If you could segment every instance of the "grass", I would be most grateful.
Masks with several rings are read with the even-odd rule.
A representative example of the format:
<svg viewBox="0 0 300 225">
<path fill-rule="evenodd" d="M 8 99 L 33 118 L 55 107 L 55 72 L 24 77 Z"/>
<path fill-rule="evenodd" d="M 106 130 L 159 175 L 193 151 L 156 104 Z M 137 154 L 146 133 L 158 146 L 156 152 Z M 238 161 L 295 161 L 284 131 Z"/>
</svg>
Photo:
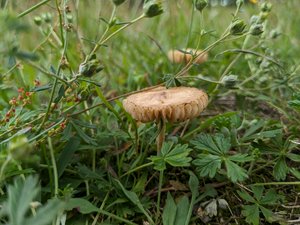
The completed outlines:
<svg viewBox="0 0 300 225">
<path fill-rule="evenodd" d="M 111 1 L 56 1 L 30 1 L 20 4 L 10 1 L 1 1 L 0 23 L 1 33 L 0 51 L 3 56 L 0 61 L 0 224 L 29 224 L 33 225 L 52 224 L 173 224 L 177 225 L 200 224 L 297 224 L 299 220 L 298 186 L 300 177 L 299 164 L 299 113 L 300 105 L 299 82 L 299 19 L 298 12 L 299 2 L 295 0 L 272 2 L 272 9 L 263 13 L 260 8 L 263 3 L 243 5 L 238 12 L 235 7 L 206 7 L 202 13 L 193 9 L 192 3 L 187 1 L 164 1 L 164 14 L 134 21 L 143 14 L 143 8 L 135 1 L 128 1 L 115 9 Z M 131 93 L 163 83 L 174 87 L 175 80 L 185 86 L 192 86 L 205 90 L 210 98 L 208 108 L 197 118 L 183 123 L 167 124 L 165 143 L 157 156 L 155 139 L 160 129 L 153 123 L 142 124 L 133 120 L 122 107 L 122 99 Z M 209 48 L 209 60 L 202 65 L 191 64 L 187 71 L 183 70 L 185 65 L 172 64 L 167 57 L 169 49 L 183 49 L 187 47 L 203 49 Z M 254 15 L 267 17 L 262 21 L 263 33 L 256 36 L 249 34 Z M 248 24 L 241 34 L 232 35 L 235 16 Z M 123 26 L 129 26 L 121 32 L 117 30 Z"/>
</svg>

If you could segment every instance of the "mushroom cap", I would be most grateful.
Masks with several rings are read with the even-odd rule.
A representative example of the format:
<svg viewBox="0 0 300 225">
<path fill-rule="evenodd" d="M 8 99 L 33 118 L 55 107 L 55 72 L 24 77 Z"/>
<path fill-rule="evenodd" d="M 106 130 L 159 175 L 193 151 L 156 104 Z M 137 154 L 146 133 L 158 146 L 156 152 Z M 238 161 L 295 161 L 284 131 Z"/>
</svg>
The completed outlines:
<svg viewBox="0 0 300 225">
<path fill-rule="evenodd" d="M 197 50 L 189 48 L 184 50 L 186 52 L 188 52 L 192 54 L 188 54 L 178 50 L 170 50 L 168 53 L 168 57 L 171 62 L 176 63 L 183 63 L 181 62 L 187 63 L 193 59 L 193 55 L 199 55 L 197 58 L 196 56 L 195 63 L 200 64 L 205 62 L 208 58 L 208 53 L 201 50 Z M 200 55 L 198 54 L 202 54 Z"/>
<path fill-rule="evenodd" d="M 191 118 L 197 117 L 206 107 L 208 103 L 208 97 L 206 93 L 196 88 L 186 87 L 175 87 L 171 88 L 161 87 L 153 89 L 131 95 L 125 99 L 124 98 L 123 105 L 125 110 L 136 120 L 143 122 L 160 121 L 158 120 L 163 119 L 172 122 L 180 121 L 184 121 Z"/>
</svg>

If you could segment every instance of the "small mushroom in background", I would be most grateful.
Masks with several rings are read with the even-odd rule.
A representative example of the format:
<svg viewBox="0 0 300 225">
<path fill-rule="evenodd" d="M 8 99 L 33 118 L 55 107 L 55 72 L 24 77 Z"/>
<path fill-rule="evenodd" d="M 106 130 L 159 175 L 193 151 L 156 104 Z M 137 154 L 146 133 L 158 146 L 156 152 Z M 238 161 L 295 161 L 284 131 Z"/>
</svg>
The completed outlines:
<svg viewBox="0 0 300 225">
<path fill-rule="evenodd" d="M 208 103 L 208 97 L 206 93 L 196 88 L 188 87 L 177 87 L 169 88 L 163 87 L 159 87 L 154 89 L 145 91 L 131 95 L 125 99 L 124 98 L 123 104 L 124 108 L 135 120 L 143 122 L 155 122 L 159 123 L 160 127 L 160 132 L 157 138 L 157 147 L 158 153 L 161 148 L 164 141 L 165 133 L 165 122 L 174 122 L 185 121 L 189 119 L 197 117 L 206 107 Z"/>
<path fill-rule="evenodd" d="M 195 58 L 194 61 L 194 63 L 201 64 L 207 61 L 208 59 L 208 53 L 201 50 L 198 50 L 189 48 L 182 51 L 178 50 L 170 50 L 168 53 L 168 57 L 171 62 L 176 63 L 183 63 L 187 64 L 188 63 Z"/>
</svg>

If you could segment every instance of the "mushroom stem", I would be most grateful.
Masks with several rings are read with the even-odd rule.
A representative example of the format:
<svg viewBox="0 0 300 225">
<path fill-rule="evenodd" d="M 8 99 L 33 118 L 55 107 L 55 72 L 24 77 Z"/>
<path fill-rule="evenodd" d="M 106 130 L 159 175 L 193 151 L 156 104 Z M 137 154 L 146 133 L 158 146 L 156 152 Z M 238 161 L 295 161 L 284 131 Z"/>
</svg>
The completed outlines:
<svg viewBox="0 0 300 225">
<path fill-rule="evenodd" d="M 157 142 L 157 153 L 159 154 L 165 139 L 166 123 L 164 119 L 163 118 L 159 121 L 158 125 L 159 129 L 159 133 L 156 140 Z"/>
</svg>

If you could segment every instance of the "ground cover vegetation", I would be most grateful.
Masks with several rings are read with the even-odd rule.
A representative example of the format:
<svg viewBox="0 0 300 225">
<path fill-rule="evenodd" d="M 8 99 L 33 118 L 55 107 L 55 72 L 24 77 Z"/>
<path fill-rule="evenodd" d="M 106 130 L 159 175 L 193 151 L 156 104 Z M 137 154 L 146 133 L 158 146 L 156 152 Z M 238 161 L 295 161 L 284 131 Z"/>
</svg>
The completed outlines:
<svg viewBox="0 0 300 225">
<path fill-rule="evenodd" d="M 299 62 L 300 20 L 298 9 L 300 4 L 299 0 L 277 1 L 247 1 L 237 0 L 231 7 L 211 6 L 204 0 L 129 1 L 119 0 L 69 0 L 17 1 L 1 0 L 0 5 L 0 153 L 0 224 L 20 225 L 109 224 L 152 224 L 175 225 L 204 224 L 300 224 L 299 192 L 300 178 L 299 132 L 300 118 Z M 184 122 L 167 123 L 161 148 L 157 153 L 156 139 L 162 129 L 159 123 L 141 123 L 135 120 L 124 109 L 122 102 L 124 98 L 145 88 L 150 89 L 159 85 L 168 87 L 181 86 L 195 87 L 206 92 L 209 97 L 207 109 L 198 117 Z M 168 52 L 171 48 L 189 56 L 190 61 L 177 64 L 168 59 Z M 208 54 L 208 60 L 200 64 L 196 60 L 202 49 Z M 187 47 L 200 51 L 188 51 Z"/>
</svg>

